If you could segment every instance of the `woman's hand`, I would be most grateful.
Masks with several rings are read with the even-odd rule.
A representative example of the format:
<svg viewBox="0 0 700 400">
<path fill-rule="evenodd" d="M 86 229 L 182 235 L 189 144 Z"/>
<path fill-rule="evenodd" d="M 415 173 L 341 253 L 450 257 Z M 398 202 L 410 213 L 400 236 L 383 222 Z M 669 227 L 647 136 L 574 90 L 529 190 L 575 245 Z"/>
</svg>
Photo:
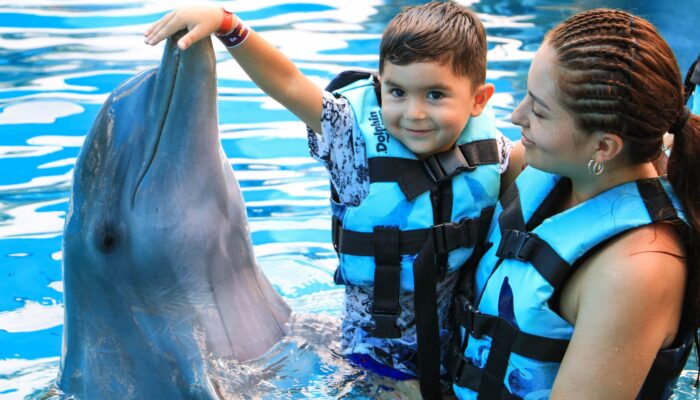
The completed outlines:
<svg viewBox="0 0 700 400">
<path fill-rule="evenodd" d="M 177 9 L 169 13 L 151 26 L 144 34 L 146 43 L 153 46 L 177 32 L 186 28 L 190 31 L 177 42 L 178 47 L 182 50 L 217 31 L 221 25 L 223 19 L 224 13 L 221 7 L 213 6 L 191 6 Z"/>
</svg>

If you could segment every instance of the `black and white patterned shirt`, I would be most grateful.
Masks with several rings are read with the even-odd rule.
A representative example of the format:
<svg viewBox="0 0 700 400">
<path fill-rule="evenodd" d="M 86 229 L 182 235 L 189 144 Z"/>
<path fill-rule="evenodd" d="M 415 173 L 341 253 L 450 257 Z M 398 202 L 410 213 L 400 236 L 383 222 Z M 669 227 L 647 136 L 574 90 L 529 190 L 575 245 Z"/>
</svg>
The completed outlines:
<svg viewBox="0 0 700 400">
<path fill-rule="evenodd" d="M 348 101 L 342 97 L 337 98 L 329 92 L 324 92 L 320 135 L 307 128 L 309 149 L 312 157 L 324 163 L 330 174 L 331 183 L 337 194 L 340 203 L 349 206 L 358 206 L 369 193 L 369 178 L 365 144 L 362 134 L 354 131 L 354 116 Z M 376 338 L 371 334 L 373 326 L 371 315 L 373 288 L 351 285 L 346 285 L 345 292 L 341 345 L 345 354 L 366 354 L 379 362 L 407 374 L 416 375 L 417 343 L 416 339 L 414 301 L 413 293 L 401 292 L 399 302 L 400 314 L 396 324 L 402 333 L 402 337 L 397 339 Z M 438 313 L 442 340 L 447 333 L 445 323 L 451 295 L 457 280 L 457 272 L 448 275 L 437 287 Z M 499 172 L 503 173 L 507 167 L 512 144 L 504 135 L 498 135 L 498 146 L 502 162 Z"/>
</svg>

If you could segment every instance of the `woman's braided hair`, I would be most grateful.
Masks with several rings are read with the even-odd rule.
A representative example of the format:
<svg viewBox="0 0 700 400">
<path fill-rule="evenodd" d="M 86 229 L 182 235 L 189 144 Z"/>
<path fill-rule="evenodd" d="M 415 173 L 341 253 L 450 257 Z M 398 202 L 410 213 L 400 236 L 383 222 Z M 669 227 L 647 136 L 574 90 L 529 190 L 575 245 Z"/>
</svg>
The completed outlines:
<svg viewBox="0 0 700 400">
<path fill-rule="evenodd" d="M 557 26 L 546 35 L 545 42 L 556 51 L 559 66 L 556 78 L 562 103 L 573 115 L 578 126 L 586 132 L 607 132 L 619 135 L 625 143 L 624 155 L 629 163 L 638 164 L 656 159 L 661 153 L 663 136 L 676 122 L 683 113 L 685 104 L 684 87 L 677 61 L 672 51 L 651 23 L 642 18 L 621 10 L 593 9 L 573 16 Z M 689 274 L 689 286 L 686 291 L 688 303 L 697 322 L 700 303 L 698 279 L 700 264 L 700 242 L 698 238 L 700 227 L 700 117 L 692 115 L 684 127 L 674 135 L 674 145 L 667 166 L 668 179 L 682 203 L 691 228 L 686 245 L 688 251 L 687 262 Z"/>
</svg>

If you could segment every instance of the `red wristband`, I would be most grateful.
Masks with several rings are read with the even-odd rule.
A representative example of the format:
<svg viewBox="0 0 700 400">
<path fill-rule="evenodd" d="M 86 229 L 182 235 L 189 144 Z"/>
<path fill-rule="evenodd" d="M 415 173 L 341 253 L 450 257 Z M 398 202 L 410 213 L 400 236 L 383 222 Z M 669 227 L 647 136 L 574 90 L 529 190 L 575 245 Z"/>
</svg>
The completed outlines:
<svg viewBox="0 0 700 400">
<path fill-rule="evenodd" d="M 239 19 L 237 24 L 235 28 L 229 33 L 225 35 L 216 35 L 217 38 L 223 43 L 225 47 L 231 49 L 239 46 L 243 44 L 249 35 L 250 29 Z"/>
<path fill-rule="evenodd" d="M 219 28 L 215 35 L 222 36 L 227 35 L 232 31 L 233 19 L 233 14 L 229 11 L 221 7 L 223 14 L 223 18 Z"/>
</svg>

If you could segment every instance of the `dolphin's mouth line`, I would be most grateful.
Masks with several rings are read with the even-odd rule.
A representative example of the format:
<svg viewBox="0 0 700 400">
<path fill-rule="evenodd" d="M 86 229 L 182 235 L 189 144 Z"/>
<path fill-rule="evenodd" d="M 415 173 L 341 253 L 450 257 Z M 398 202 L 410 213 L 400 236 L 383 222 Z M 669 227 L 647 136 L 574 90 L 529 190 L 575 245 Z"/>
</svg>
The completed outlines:
<svg viewBox="0 0 700 400">
<path fill-rule="evenodd" d="M 164 128 L 165 122 L 166 122 L 171 110 L 173 95 L 177 80 L 179 68 L 180 55 L 181 54 L 179 49 L 175 55 L 176 59 L 174 62 L 175 66 L 174 71 L 174 76 L 168 89 L 168 105 L 163 117 L 159 123 L 157 131 L 158 133 L 155 142 L 152 147 L 151 152 L 146 165 L 142 170 L 137 180 L 131 199 L 131 208 L 133 209 L 135 203 L 135 199 L 141 184 L 147 173 L 152 165 L 160 143 Z"/>
</svg>

